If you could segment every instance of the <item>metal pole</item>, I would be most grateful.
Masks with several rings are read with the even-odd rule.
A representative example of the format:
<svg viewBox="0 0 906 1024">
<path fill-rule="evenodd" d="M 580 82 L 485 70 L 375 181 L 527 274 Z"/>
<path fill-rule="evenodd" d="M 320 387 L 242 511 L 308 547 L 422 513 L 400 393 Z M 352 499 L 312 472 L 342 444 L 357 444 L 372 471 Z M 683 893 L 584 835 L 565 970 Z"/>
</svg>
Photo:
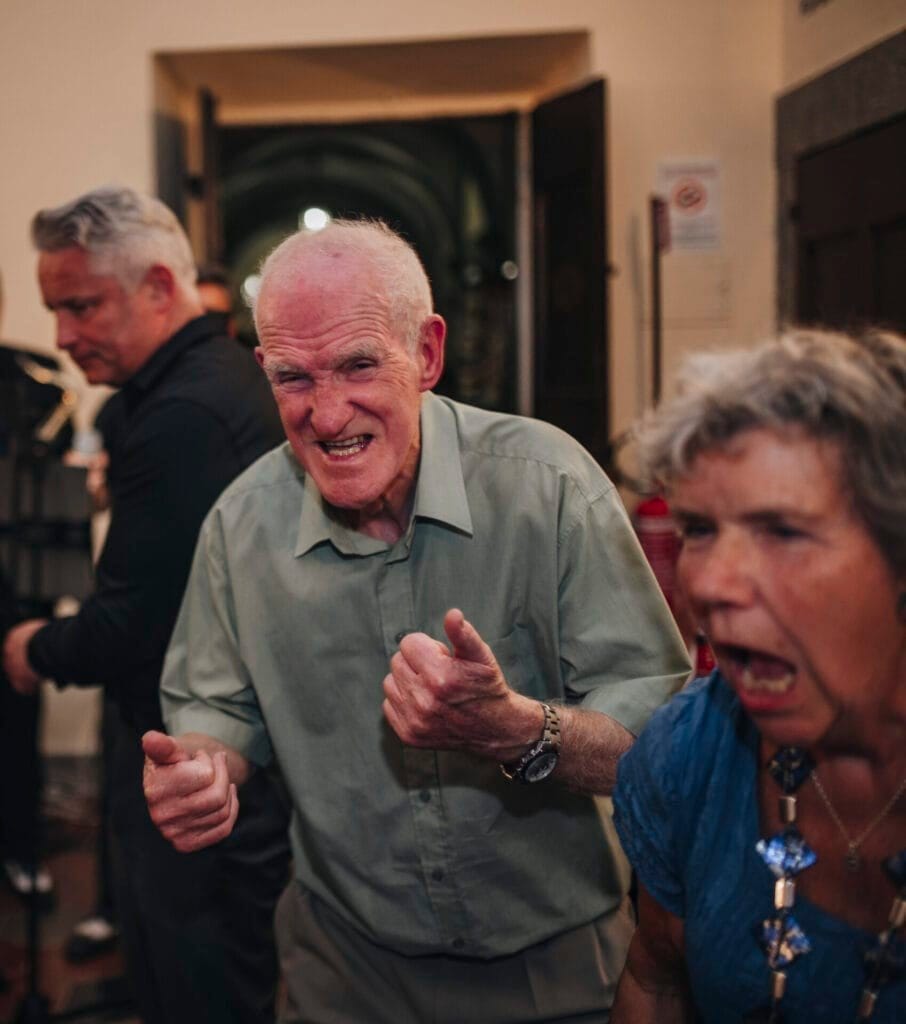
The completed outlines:
<svg viewBox="0 0 906 1024">
<path fill-rule="evenodd" d="M 661 396 L 662 342 L 661 277 L 661 255 L 662 239 L 661 224 L 664 213 L 664 203 L 659 197 L 651 196 L 649 202 L 651 269 L 650 287 L 651 309 L 651 356 L 652 402 L 657 405 Z"/>
</svg>

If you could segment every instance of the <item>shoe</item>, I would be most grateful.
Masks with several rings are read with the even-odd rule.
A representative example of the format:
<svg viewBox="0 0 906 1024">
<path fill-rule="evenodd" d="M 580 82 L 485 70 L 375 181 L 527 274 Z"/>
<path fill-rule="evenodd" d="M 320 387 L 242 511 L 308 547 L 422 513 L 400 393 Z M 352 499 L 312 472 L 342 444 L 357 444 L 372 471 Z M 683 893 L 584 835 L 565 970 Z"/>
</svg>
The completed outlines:
<svg viewBox="0 0 906 1024">
<path fill-rule="evenodd" d="M 98 914 L 84 919 L 77 923 L 67 941 L 64 950 L 64 957 L 71 963 L 79 963 L 104 954 L 115 946 L 118 940 L 119 932 L 115 924 L 104 915 Z"/>
<path fill-rule="evenodd" d="M 54 904 L 54 885 L 52 877 L 44 865 L 40 864 L 33 868 L 29 865 L 14 859 L 5 859 L 2 864 L 8 883 L 15 893 L 24 899 L 36 898 L 40 909 L 48 909 Z"/>
</svg>

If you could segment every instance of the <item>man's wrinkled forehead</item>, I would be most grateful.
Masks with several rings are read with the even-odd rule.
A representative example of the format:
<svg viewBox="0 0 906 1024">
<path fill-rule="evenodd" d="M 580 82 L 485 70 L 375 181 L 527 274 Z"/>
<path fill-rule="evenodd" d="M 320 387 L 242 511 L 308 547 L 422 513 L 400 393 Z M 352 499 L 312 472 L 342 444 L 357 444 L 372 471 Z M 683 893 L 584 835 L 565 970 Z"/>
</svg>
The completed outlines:
<svg viewBox="0 0 906 1024">
<path fill-rule="evenodd" d="M 295 260 L 286 259 L 269 269 L 262 279 L 255 309 L 259 329 L 267 323 L 292 321 L 309 323 L 332 320 L 346 311 L 368 311 L 389 323 L 391 315 L 391 303 L 380 286 L 378 277 L 368 263 L 350 253 L 341 253 L 336 259 L 318 254 L 311 254 L 314 258 Z"/>
<path fill-rule="evenodd" d="M 262 272 L 260 294 L 275 290 L 281 293 L 297 293 L 304 290 L 337 287 L 345 280 L 370 276 L 368 262 L 361 253 L 350 249 L 334 248 L 323 249 L 306 246 L 303 240 L 291 240 L 278 249 L 266 262 Z"/>
</svg>

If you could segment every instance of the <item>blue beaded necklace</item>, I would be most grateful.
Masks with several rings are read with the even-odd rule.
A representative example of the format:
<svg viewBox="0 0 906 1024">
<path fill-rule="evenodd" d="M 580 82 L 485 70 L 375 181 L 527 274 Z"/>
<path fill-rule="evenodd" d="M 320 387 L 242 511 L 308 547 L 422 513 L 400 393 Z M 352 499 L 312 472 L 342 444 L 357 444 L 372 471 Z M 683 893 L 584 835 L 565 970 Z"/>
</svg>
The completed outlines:
<svg viewBox="0 0 906 1024">
<path fill-rule="evenodd" d="M 817 856 L 804 840 L 797 827 L 797 800 L 795 793 L 808 778 L 813 777 L 814 765 L 807 752 L 799 748 L 787 747 L 780 749 L 768 765 L 768 772 L 783 791 L 779 799 L 779 815 L 784 828 L 769 840 L 759 839 L 756 849 L 775 878 L 774 914 L 762 922 L 757 931 L 771 974 L 771 1000 L 769 1005 L 758 1008 L 744 1018 L 747 1024 L 783 1024 L 781 1005 L 786 986 L 786 970 L 797 958 L 812 950 L 809 941 L 792 914 L 795 898 L 795 876 L 817 863 Z M 864 957 L 865 982 L 854 1020 L 865 1021 L 871 1018 L 883 986 L 906 976 L 906 959 L 901 944 L 894 941 L 896 933 L 906 927 L 906 849 L 883 861 L 884 870 L 897 889 L 886 927 L 874 940 Z"/>
</svg>

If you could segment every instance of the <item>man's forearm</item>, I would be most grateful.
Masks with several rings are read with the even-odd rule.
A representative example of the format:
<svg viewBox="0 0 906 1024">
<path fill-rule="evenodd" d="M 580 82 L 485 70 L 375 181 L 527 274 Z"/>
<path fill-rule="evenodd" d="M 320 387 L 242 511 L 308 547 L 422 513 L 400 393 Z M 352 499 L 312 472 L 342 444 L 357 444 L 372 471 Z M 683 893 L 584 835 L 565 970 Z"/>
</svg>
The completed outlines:
<svg viewBox="0 0 906 1024">
<path fill-rule="evenodd" d="M 615 786 L 618 761 L 634 742 L 634 736 L 614 719 L 603 713 L 578 707 L 558 705 L 561 736 L 560 758 L 552 778 L 576 791 L 608 797 Z M 502 730 L 499 739 L 508 745 L 499 747 L 490 755 L 505 763 L 515 762 L 540 738 L 544 717 L 539 702 L 520 695 L 510 694 L 510 711 L 506 718 L 506 736 Z"/>
<path fill-rule="evenodd" d="M 559 761 L 552 778 L 573 790 L 608 797 L 616 785 L 618 760 L 632 745 L 635 737 L 614 719 L 601 712 L 579 708 L 558 707 L 561 726 L 561 749 Z"/>
<path fill-rule="evenodd" d="M 443 621 L 449 647 L 424 634 L 408 634 L 390 661 L 390 673 L 384 678 L 384 713 L 402 743 L 416 747 L 463 751 L 507 765 L 517 762 L 543 735 L 545 717 L 542 703 L 510 688 L 492 651 L 459 609 L 450 609 Z M 560 707 L 561 754 L 553 776 L 572 789 L 591 794 L 610 795 L 615 784 L 618 760 L 633 743 L 633 734 L 604 713 L 572 707 Z"/>
</svg>

